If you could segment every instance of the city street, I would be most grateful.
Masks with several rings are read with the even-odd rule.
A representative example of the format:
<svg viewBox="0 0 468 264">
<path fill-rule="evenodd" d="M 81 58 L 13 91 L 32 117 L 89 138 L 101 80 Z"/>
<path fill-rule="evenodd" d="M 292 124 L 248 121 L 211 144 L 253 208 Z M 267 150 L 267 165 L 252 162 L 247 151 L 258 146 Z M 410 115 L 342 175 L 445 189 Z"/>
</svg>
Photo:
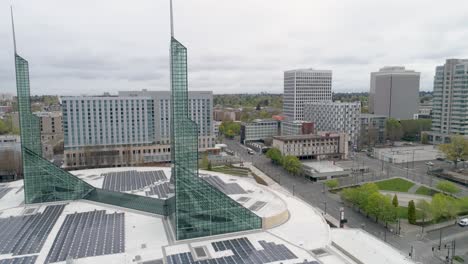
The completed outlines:
<svg viewBox="0 0 468 264">
<path fill-rule="evenodd" d="M 338 196 L 324 191 L 325 187 L 323 183 L 315 183 L 298 176 L 294 176 L 285 171 L 282 167 L 274 165 L 265 155 L 256 153 L 253 155 L 247 153 L 247 148 L 237 141 L 227 139 L 223 142 L 243 160 L 247 162 L 252 162 L 255 166 L 292 193 L 337 219 L 339 219 L 340 208 L 345 206 L 340 201 Z M 409 253 L 412 247 L 415 259 L 424 263 L 442 263 L 439 259 L 433 256 L 432 247 L 434 244 L 432 237 L 435 231 L 428 234 L 429 238 L 421 238 L 420 233 L 408 234 L 403 237 L 398 236 L 392 233 L 383 226 L 376 223 L 373 219 L 367 218 L 362 214 L 348 207 L 345 207 L 345 217 L 348 221 L 346 226 L 354 228 L 361 228 L 373 235 L 381 239 L 386 241 L 403 252 Z M 385 173 L 381 172 L 382 162 L 368 157 L 364 154 L 359 153 L 355 158 L 357 163 L 360 163 L 370 167 L 371 172 L 363 175 L 356 176 L 359 182 L 373 180 L 391 176 L 402 176 L 406 177 L 406 168 L 402 169 L 401 166 L 396 166 L 392 164 L 384 164 L 385 169 Z M 420 163 L 415 163 L 415 168 L 410 170 L 412 173 L 407 173 L 412 177 L 416 177 L 416 181 L 420 180 L 430 182 L 430 176 L 424 174 L 424 167 Z M 454 232 L 450 226 L 443 234 L 444 237 Z M 468 246 L 468 242 L 464 239 L 459 242 L 461 250 L 463 244 Z M 432 179 L 434 185 L 437 179 Z M 460 253 L 467 251 L 459 250 Z"/>
</svg>

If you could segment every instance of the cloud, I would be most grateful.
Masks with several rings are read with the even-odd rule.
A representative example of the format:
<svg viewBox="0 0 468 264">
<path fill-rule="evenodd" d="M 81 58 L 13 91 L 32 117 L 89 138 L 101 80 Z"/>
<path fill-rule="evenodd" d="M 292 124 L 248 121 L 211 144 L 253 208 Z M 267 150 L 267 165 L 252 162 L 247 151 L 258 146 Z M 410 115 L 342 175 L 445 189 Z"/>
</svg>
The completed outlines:
<svg viewBox="0 0 468 264">
<path fill-rule="evenodd" d="M 338 0 L 322 1 L 297 0 L 293 1 L 265 0 L 193 0 L 181 1 L 175 0 L 175 35 L 188 49 L 189 89 L 212 90 L 216 93 L 257 92 L 265 91 L 282 92 L 284 70 L 304 67 L 333 70 L 333 91 L 368 91 L 370 73 L 386 65 L 402 65 L 421 72 L 421 89 L 431 90 L 435 66 L 444 63 L 445 59 L 455 57 L 462 58 L 468 54 L 468 29 L 465 25 L 468 18 L 468 2 L 460 2 L 455 5 L 441 5 L 437 2 L 420 0 L 409 1 L 399 0 L 384 2 L 369 0 L 343 1 Z M 141 0 L 136 3 L 126 0 L 115 0 L 67 2 L 56 0 L 30 1 L 14 1 L 16 29 L 19 53 L 30 62 L 32 93 L 72 94 L 114 92 L 121 90 L 148 89 L 169 90 L 169 28 L 168 1 Z M 15 92 L 11 31 L 9 23 L 9 0 L 0 2 L 0 40 L 0 88 L 8 92 Z"/>
</svg>

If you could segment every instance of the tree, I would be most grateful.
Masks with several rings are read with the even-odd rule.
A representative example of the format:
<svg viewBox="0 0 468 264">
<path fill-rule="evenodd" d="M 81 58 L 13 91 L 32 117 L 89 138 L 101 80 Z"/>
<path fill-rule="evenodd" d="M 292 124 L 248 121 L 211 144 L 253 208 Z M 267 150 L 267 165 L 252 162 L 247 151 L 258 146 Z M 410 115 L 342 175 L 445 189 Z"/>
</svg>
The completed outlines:
<svg viewBox="0 0 468 264">
<path fill-rule="evenodd" d="M 421 133 L 421 143 L 424 144 L 428 144 L 429 142 L 429 138 L 427 133 Z"/>
<path fill-rule="evenodd" d="M 331 189 L 335 188 L 339 186 L 339 183 L 337 179 L 330 179 L 332 180 L 327 180 L 325 183 L 328 188 Z"/>
<path fill-rule="evenodd" d="M 266 156 L 271 159 L 274 164 L 278 164 L 278 165 L 282 163 L 282 156 L 281 151 L 277 148 L 271 148 L 266 152 Z"/>
<path fill-rule="evenodd" d="M 356 198 L 356 204 L 359 208 L 363 209 L 366 208 L 368 202 L 371 195 L 378 192 L 378 186 L 374 183 L 366 183 L 357 188 L 356 189 L 357 193 Z"/>
<path fill-rule="evenodd" d="M 301 170 L 302 165 L 298 158 L 297 157 L 292 155 L 287 155 L 289 156 L 285 156 L 282 161 L 283 163 L 283 167 L 290 173 L 294 174 L 294 175 L 298 174 Z"/>
<path fill-rule="evenodd" d="M 256 107 L 256 110 L 259 111 L 261 110 L 261 106 L 259 102 Z"/>
<path fill-rule="evenodd" d="M 464 139 L 464 137 L 460 135 L 456 135 L 458 136 L 452 136 L 450 142 L 451 140 L 451 142 L 447 144 L 443 144 L 439 145 L 439 149 L 445 154 L 447 159 L 453 161 L 456 168 L 458 163 L 462 158 L 463 160 L 468 159 L 468 140 Z"/>
<path fill-rule="evenodd" d="M 386 123 L 386 132 L 388 139 L 389 139 L 393 141 L 400 140 L 403 134 L 402 127 L 399 121 L 393 118 L 389 118 Z"/>
<path fill-rule="evenodd" d="M 212 171 L 212 165 L 211 161 L 209 161 L 207 167 L 207 169 L 208 171 Z"/>
<path fill-rule="evenodd" d="M 439 181 L 436 186 L 436 188 L 444 192 L 452 194 L 458 193 L 460 190 L 455 184 L 449 181 L 445 180 L 443 181 Z"/>
<path fill-rule="evenodd" d="M 380 218 L 382 214 L 384 209 L 384 205 L 385 201 L 384 202 L 385 197 L 380 193 L 378 192 L 374 192 L 376 193 L 373 193 L 369 196 L 365 206 L 363 209 L 369 215 L 375 217 L 375 221 L 377 222 L 379 218 Z"/>
<path fill-rule="evenodd" d="M 432 125 L 432 121 L 429 119 L 412 119 L 410 120 L 400 120 L 401 128 L 402 128 L 403 138 L 405 140 L 411 141 L 415 141 L 419 139 L 421 132 L 424 131 L 430 130 Z"/>
<path fill-rule="evenodd" d="M 447 219 L 452 219 L 456 217 L 459 210 L 459 205 L 456 199 L 440 193 L 437 194 L 432 197 L 431 208 L 431 212 L 434 219 L 436 220 L 444 218 Z"/>
<path fill-rule="evenodd" d="M 220 133 L 224 134 L 226 137 L 231 138 L 240 134 L 240 124 L 239 122 L 227 121 L 223 121 L 219 127 L 219 129 Z"/>
<path fill-rule="evenodd" d="M 399 205 L 398 198 L 396 194 L 395 193 L 392 200 L 392 204 L 396 209 Z"/>
<path fill-rule="evenodd" d="M 343 201 L 345 201 L 349 203 L 353 206 L 357 206 L 358 204 L 358 188 L 346 188 L 340 192 L 340 196 Z"/>
<path fill-rule="evenodd" d="M 425 221 L 430 220 L 432 216 L 431 206 L 430 203 L 425 200 L 419 200 L 416 205 L 416 207 L 421 213 L 422 217 L 424 220 Z"/>
<path fill-rule="evenodd" d="M 415 204 L 413 200 L 410 200 L 408 204 L 408 212 L 407 216 L 408 218 L 408 222 L 411 224 L 415 224 L 416 222 L 416 209 Z"/>
<path fill-rule="evenodd" d="M 397 207 L 394 206 L 393 201 L 390 196 L 383 196 L 383 209 L 381 215 L 381 220 L 387 224 L 387 223 L 391 222 L 395 222 L 397 219 Z"/>
<path fill-rule="evenodd" d="M 201 167 L 204 169 L 207 169 L 210 164 L 208 157 L 208 155 L 206 152 L 203 156 L 201 163 Z"/>
</svg>

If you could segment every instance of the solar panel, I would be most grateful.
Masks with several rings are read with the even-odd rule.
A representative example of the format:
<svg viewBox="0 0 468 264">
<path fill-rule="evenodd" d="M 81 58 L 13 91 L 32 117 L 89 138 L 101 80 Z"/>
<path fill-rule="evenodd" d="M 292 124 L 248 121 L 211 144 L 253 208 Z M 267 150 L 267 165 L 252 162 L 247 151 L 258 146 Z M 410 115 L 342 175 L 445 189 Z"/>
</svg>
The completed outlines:
<svg viewBox="0 0 468 264">
<path fill-rule="evenodd" d="M 96 211 L 78 213 L 67 215 L 55 239 L 46 259 L 46 263 L 64 261 L 68 259 L 73 259 L 110 254 L 121 253 L 125 251 L 124 242 L 125 237 L 124 220 L 124 213 L 106 214 L 104 210 Z"/>
</svg>

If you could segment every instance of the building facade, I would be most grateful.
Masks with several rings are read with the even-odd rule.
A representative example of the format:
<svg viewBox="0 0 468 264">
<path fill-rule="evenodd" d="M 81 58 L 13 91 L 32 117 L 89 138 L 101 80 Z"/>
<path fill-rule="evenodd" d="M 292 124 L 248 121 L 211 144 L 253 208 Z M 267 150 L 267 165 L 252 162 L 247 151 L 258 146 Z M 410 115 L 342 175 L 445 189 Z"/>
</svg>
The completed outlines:
<svg viewBox="0 0 468 264">
<path fill-rule="evenodd" d="M 360 114 L 360 130 L 359 143 L 358 145 L 360 149 L 367 147 L 371 147 L 377 145 L 385 143 L 386 139 L 385 129 L 387 118 L 386 116 L 382 116 L 370 114 Z"/>
<path fill-rule="evenodd" d="M 309 121 L 302 121 L 296 120 L 294 121 L 285 121 L 281 122 L 281 136 L 295 135 L 312 134 L 316 131 L 315 130 L 314 123 Z"/>
<path fill-rule="evenodd" d="M 349 138 L 351 144 L 356 145 L 358 144 L 360 126 L 359 125 L 360 120 L 361 106 L 360 102 L 312 102 L 304 105 L 304 118 L 314 123 L 316 131 L 327 131 L 342 132 L 348 134 Z"/>
<path fill-rule="evenodd" d="M 269 138 L 280 135 L 280 122 L 276 120 L 262 120 L 258 119 L 251 122 L 241 124 L 240 137 L 240 143 L 244 144 L 251 141 L 262 141 Z"/>
<path fill-rule="evenodd" d="M 311 102 L 330 101 L 332 100 L 332 71 L 328 70 L 300 69 L 296 70 L 284 71 L 284 82 L 283 105 L 283 113 L 287 120 L 304 120 L 303 109 L 304 105 Z"/>
<path fill-rule="evenodd" d="M 131 166 L 139 164 L 159 163 L 171 161 L 170 149 L 171 115 L 170 106 L 171 102 L 170 91 L 144 91 L 128 91 L 119 92 L 119 96 L 69 97 L 62 97 L 65 151 L 64 166 L 68 168 L 102 167 L 115 166 Z M 191 119 L 196 122 L 199 135 L 199 151 L 204 151 L 215 146 L 215 138 L 212 119 L 212 92 L 194 92 L 189 94 L 189 109 Z"/>
<path fill-rule="evenodd" d="M 450 136 L 457 135 L 462 135 L 468 138 L 468 102 L 467 98 L 468 82 L 468 59 L 447 59 L 445 65 L 437 66 L 434 78 L 434 85 L 432 105 L 432 130 L 428 134 L 430 142 L 437 144 L 449 142 Z"/>
<path fill-rule="evenodd" d="M 273 147 L 277 148 L 281 151 L 282 155 L 293 155 L 301 159 L 322 160 L 333 160 L 348 159 L 348 135 L 345 133 L 329 133 L 323 132 L 318 134 L 314 134 L 290 136 L 279 136 L 273 138 Z"/>
<path fill-rule="evenodd" d="M 394 67 L 385 67 L 376 72 L 371 73 L 369 100 L 369 113 L 386 116 L 398 119 L 413 119 L 413 115 L 418 113 L 420 77 L 420 73 L 412 70 L 406 70 L 405 67 L 396 66 Z"/>
</svg>

